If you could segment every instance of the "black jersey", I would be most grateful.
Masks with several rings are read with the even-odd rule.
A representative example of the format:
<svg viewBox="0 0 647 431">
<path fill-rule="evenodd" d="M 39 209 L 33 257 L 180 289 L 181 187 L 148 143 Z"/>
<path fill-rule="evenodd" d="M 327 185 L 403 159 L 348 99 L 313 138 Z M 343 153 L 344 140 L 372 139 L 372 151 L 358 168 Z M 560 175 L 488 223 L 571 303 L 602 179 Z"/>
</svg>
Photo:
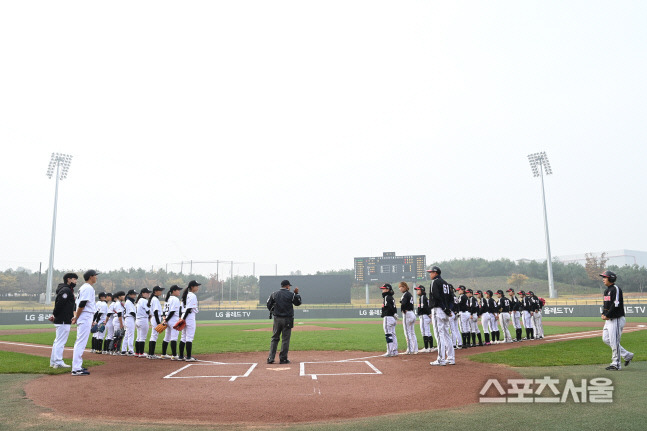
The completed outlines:
<svg viewBox="0 0 647 431">
<path fill-rule="evenodd" d="M 439 276 L 437 276 L 432 282 L 430 289 L 430 308 L 440 308 L 443 310 L 450 310 L 453 306 L 453 299 L 449 303 L 449 296 L 454 296 L 451 293 L 448 283 Z"/>
<path fill-rule="evenodd" d="M 504 313 L 508 313 L 512 311 L 512 303 L 510 299 L 508 298 L 503 297 L 499 299 L 497 306 L 500 312 Z"/>
<path fill-rule="evenodd" d="M 516 296 L 512 296 L 509 300 L 511 301 L 512 307 L 512 311 L 521 311 L 521 302 Z"/>
<path fill-rule="evenodd" d="M 406 291 L 402 296 L 400 302 L 401 306 L 401 310 L 403 314 L 408 311 L 413 311 L 414 309 L 414 299 L 412 295 L 409 291 Z"/>
<path fill-rule="evenodd" d="M 383 293 L 382 292 L 383 300 L 383 304 L 381 313 L 381 317 L 393 316 L 396 314 L 397 310 L 393 296 L 393 291 L 388 291 Z"/>
<path fill-rule="evenodd" d="M 471 310 L 470 311 L 469 299 L 466 294 L 461 294 L 463 295 L 460 295 L 458 307 L 459 307 L 458 311 L 463 312 L 470 312 Z"/>
<path fill-rule="evenodd" d="M 469 309 L 468 311 L 472 314 L 480 314 L 479 310 L 480 310 L 478 302 L 476 298 L 472 296 L 468 298 L 468 305 Z"/>
<path fill-rule="evenodd" d="M 418 303 L 417 314 L 418 316 L 425 315 L 430 315 L 431 313 L 431 308 L 430 308 L 428 299 L 426 295 L 427 294 L 422 294 L 418 296 Z"/>
<path fill-rule="evenodd" d="M 624 306 L 623 301 L 623 295 L 622 291 L 619 287 L 614 284 L 614 285 L 607 287 L 604 293 L 603 313 L 602 314 L 609 318 L 616 318 L 620 317 L 625 316 Z"/>
</svg>

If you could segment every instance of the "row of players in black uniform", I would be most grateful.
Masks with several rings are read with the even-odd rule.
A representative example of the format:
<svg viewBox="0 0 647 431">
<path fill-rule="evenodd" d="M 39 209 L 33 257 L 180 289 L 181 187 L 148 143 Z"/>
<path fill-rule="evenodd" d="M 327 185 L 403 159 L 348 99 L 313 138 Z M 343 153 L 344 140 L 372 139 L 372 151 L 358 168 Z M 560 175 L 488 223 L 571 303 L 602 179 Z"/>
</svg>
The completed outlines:
<svg viewBox="0 0 647 431">
<path fill-rule="evenodd" d="M 521 298 L 516 297 L 514 289 L 507 289 L 507 298 L 502 290 L 497 290 L 496 294 L 498 298 L 494 298 L 494 292 L 468 289 L 461 285 L 456 290 L 453 285 L 448 284 L 449 290 L 445 295 L 433 295 L 428 299 L 424 286 L 414 287 L 418 292 L 418 305 L 416 313 L 422 321 L 423 316 L 430 316 L 433 308 L 437 307 L 456 320 L 456 325 L 452 325 L 452 332 L 461 332 L 461 341 L 457 341 L 457 334 L 452 334 L 457 348 L 465 348 L 503 342 L 498 325 L 490 323 L 489 319 L 485 322 L 481 319 L 485 337 L 485 344 L 476 323 L 477 319 L 489 314 L 493 315 L 494 323 L 499 321 L 499 314 L 507 317 L 500 322 L 507 333 L 507 326 L 511 323 L 515 329 L 515 337 L 509 341 L 516 342 L 527 340 L 544 338 L 543 327 L 541 323 L 542 311 L 545 304 L 545 300 L 536 296 L 532 291 L 526 292 L 522 290 L 516 292 Z M 398 314 L 394 299 L 387 299 L 382 309 L 381 317 L 392 316 Z M 414 311 L 411 296 L 407 291 L 400 302 L 403 315 L 409 311 Z M 433 347 L 433 336 L 423 336 L 426 351 Z M 467 316 L 471 317 L 475 323 L 473 326 L 468 323 Z M 393 295 L 393 290 L 389 289 L 386 295 Z M 523 339 L 522 323 L 526 333 Z"/>
</svg>

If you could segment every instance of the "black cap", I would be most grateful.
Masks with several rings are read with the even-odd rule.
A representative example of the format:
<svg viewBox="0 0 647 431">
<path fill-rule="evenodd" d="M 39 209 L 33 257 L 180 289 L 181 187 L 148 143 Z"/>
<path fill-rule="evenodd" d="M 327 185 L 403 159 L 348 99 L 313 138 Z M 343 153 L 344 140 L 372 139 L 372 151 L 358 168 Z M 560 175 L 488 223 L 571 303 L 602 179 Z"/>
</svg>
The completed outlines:
<svg viewBox="0 0 647 431">
<path fill-rule="evenodd" d="M 499 295 L 503 296 L 504 292 L 501 290 L 497 290 L 496 294 L 500 294 Z"/>
<path fill-rule="evenodd" d="M 435 272 L 440 275 L 441 273 L 441 271 L 439 267 L 438 266 L 434 266 L 428 270 L 426 271 L 429 272 Z"/>
<path fill-rule="evenodd" d="M 477 290 L 476 293 L 477 294 L 478 294 L 482 295 L 482 291 L 481 290 Z"/>
<path fill-rule="evenodd" d="M 182 290 L 182 288 L 177 285 L 172 285 L 170 288 L 170 292 L 176 291 L 178 290 Z"/>
<path fill-rule="evenodd" d="M 506 292 L 510 292 L 514 293 L 514 289 L 510 288 L 507 290 L 506 291 Z"/>
<path fill-rule="evenodd" d="M 159 286 L 156 286 L 153 288 L 153 292 L 162 291 L 164 290 L 164 288 Z"/>
<path fill-rule="evenodd" d="M 423 292 L 425 292 L 425 287 L 421 285 L 418 286 L 413 289 L 418 290 L 419 290 Z"/>
<path fill-rule="evenodd" d="M 149 288 L 145 287 L 146 288 L 142 288 L 140 291 L 141 294 L 146 293 L 151 293 L 151 290 Z"/>
<path fill-rule="evenodd" d="M 90 277 L 95 276 L 99 274 L 97 271 L 93 270 L 89 270 L 84 273 L 84 280 L 87 281 L 88 281 Z"/>
<path fill-rule="evenodd" d="M 525 291 L 521 290 L 517 293 L 519 294 L 524 295 L 526 294 Z"/>
<path fill-rule="evenodd" d="M 486 293 L 491 297 L 493 294 L 492 290 L 487 290 Z"/>
<path fill-rule="evenodd" d="M 106 297 L 106 293 L 104 292 L 100 292 L 98 295 L 99 298 Z"/>
<path fill-rule="evenodd" d="M 188 285 L 188 287 L 192 287 L 199 286 L 202 285 L 195 280 L 191 280 Z"/>
<path fill-rule="evenodd" d="M 534 297 L 534 292 L 532 291 L 528 291 L 527 294 L 529 295 L 533 295 Z"/>
<path fill-rule="evenodd" d="M 462 285 L 459 285 L 457 289 L 457 290 L 461 290 L 465 291 L 466 289 L 466 287 Z"/>
<path fill-rule="evenodd" d="M 133 289 L 131 289 L 127 292 L 127 296 L 134 294 L 137 295 L 137 291 Z"/>
<path fill-rule="evenodd" d="M 392 287 L 389 283 L 385 283 L 384 285 L 379 288 L 381 289 L 385 289 L 392 290 Z"/>
<path fill-rule="evenodd" d="M 466 293 L 468 293 L 473 294 L 473 290 L 470 288 L 468 289 L 466 289 Z"/>
<path fill-rule="evenodd" d="M 281 283 L 281 287 L 291 286 L 290 282 L 287 280 L 283 280 Z"/>
<path fill-rule="evenodd" d="M 121 296 L 125 296 L 125 292 L 123 291 L 117 291 L 114 295 L 115 298 L 117 298 Z"/>
<path fill-rule="evenodd" d="M 600 274 L 599 275 L 599 276 L 604 278 L 608 278 L 610 282 L 614 283 L 617 279 L 617 275 L 613 272 L 608 270 L 606 270 Z"/>
</svg>

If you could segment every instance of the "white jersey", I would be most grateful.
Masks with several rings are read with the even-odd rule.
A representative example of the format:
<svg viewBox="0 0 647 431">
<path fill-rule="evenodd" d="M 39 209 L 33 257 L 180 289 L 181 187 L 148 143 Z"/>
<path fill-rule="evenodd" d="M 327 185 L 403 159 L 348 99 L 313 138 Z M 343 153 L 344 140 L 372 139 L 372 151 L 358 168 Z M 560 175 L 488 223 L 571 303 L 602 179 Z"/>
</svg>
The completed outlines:
<svg viewBox="0 0 647 431">
<path fill-rule="evenodd" d="M 160 321 L 161 324 L 162 314 L 161 305 L 159 300 L 157 296 L 153 296 L 150 303 L 150 312 L 149 310 L 151 324 L 156 325 L 157 325 L 157 321 L 155 319 L 155 310 L 156 312 L 157 310 Z"/>
<path fill-rule="evenodd" d="M 181 303 L 178 297 L 171 295 L 168 300 L 164 305 L 164 310 L 163 312 L 168 321 L 168 317 L 171 312 L 175 312 L 171 320 L 174 320 L 180 317 L 180 313 Z"/>
<path fill-rule="evenodd" d="M 125 302 L 124 309 L 125 307 L 124 317 L 127 318 L 133 318 L 132 314 L 130 313 L 136 313 L 136 307 L 134 303 L 130 299 L 126 299 Z"/>
<path fill-rule="evenodd" d="M 116 318 L 115 309 L 115 302 L 111 302 L 108 306 L 107 310 L 107 314 L 111 315 L 108 318 L 106 323 L 109 324 L 114 321 L 115 316 Z"/>
<path fill-rule="evenodd" d="M 93 316 L 96 311 L 95 295 L 95 291 L 92 285 L 88 283 L 84 283 L 79 290 L 78 297 L 76 302 L 77 310 L 81 301 L 86 301 L 86 303 L 82 313 L 91 313 Z"/>
<path fill-rule="evenodd" d="M 147 320 L 149 317 L 149 313 L 150 309 L 148 306 L 148 299 L 142 297 L 138 301 L 136 305 L 136 320 L 145 319 Z"/>
<path fill-rule="evenodd" d="M 103 322 L 105 319 L 106 315 L 108 311 L 108 306 L 106 302 L 104 301 L 98 301 L 96 304 L 96 308 L 99 314 L 98 318 L 98 322 Z"/>
<path fill-rule="evenodd" d="M 183 310 L 192 309 L 191 313 L 187 316 L 187 319 L 195 319 L 195 314 L 199 313 L 197 296 L 193 293 L 192 292 L 188 292 L 186 301 L 186 305 Z"/>
</svg>

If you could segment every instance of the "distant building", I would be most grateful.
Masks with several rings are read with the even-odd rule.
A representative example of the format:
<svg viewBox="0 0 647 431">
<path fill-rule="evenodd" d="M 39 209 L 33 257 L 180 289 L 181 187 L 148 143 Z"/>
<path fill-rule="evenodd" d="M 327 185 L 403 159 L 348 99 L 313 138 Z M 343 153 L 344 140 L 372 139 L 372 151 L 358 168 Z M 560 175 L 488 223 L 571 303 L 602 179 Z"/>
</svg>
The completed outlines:
<svg viewBox="0 0 647 431">
<path fill-rule="evenodd" d="M 616 266 L 621 267 L 626 265 L 630 266 L 637 265 L 640 267 L 644 266 L 647 267 L 647 251 L 625 250 L 613 250 L 613 251 L 585 253 L 590 254 L 599 259 L 602 253 L 606 253 L 607 263 L 608 266 Z M 584 266 L 586 262 L 585 254 L 579 254 L 575 255 L 554 256 L 554 259 L 563 263 L 577 263 Z"/>
</svg>

